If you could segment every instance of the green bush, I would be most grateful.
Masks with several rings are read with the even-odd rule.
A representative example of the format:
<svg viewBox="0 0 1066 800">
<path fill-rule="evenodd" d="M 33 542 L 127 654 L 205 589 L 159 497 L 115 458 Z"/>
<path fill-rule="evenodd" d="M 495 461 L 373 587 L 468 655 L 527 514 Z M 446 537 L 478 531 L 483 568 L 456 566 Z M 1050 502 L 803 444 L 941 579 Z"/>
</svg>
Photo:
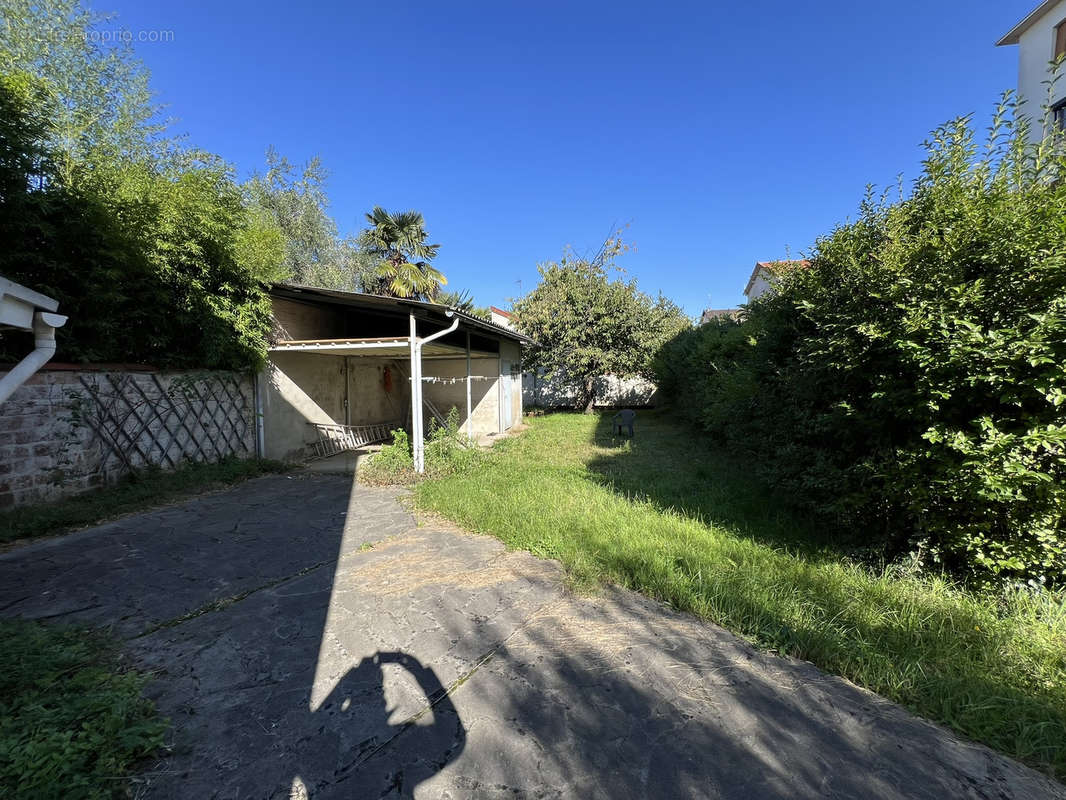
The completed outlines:
<svg viewBox="0 0 1066 800">
<path fill-rule="evenodd" d="M 425 458 L 426 476 L 438 477 L 468 469 L 482 456 L 475 444 L 467 442 L 465 434 L 460 431 L 458 410 L 453 406 L 442 426 L 434 418 L 429 421 L 429 435 L 425 443 Z M 374 485 L 413 483 L 418 477 L 414 471 L 411 442 L 406 430 L 394 430 L 392 443 L 385 445 L 360 468 L 360 479 Z"/>
<path fill-rule="evenodd" d="M 58 359 L 79 362 L 139 362 L 162 367 L 236 369 L 258 368 L 265 362 L 271 305 L 259 278 L 269 274 L 282 252 L 272 238 L 277 232 L 263 227 L 246 208 L 231 168 L 216 157 L 189 150 L 165 163 L 116 159 L 68 164 L 47 148 L 54 123 L 39 112 L 48 87 L 25 74 L 0 75 L 0 242 L 0 274 L 57 299 L 68 321 L 58 339 Z M 9 332 L 0 336 L 0 361 L 18 361 L 32 345 L 31 333 Z"/>
<path fill-rule="evenodd" d="M 371 455 L 364 464 L 359 467 L 359 477 L 363 482 L 373 485 L 399 484 L 412 482 L 415 477 L 411 444 L 408 434 L 402 429 L 392 430 L 392 442 L 383 446 L 378 452 Z"/>
<path fill-rule="evenodd" d="M 0 788 L 5 797 L 64 798 L 116 798 L 128 796 L 126 777 L 136 761 L 156 751 L 162 744 L 166 723 L 155 715 L 152 704 L 140 695 L 145 677 L 119 668 L 114 644 L 101 634 L 19 620 L 0 621 Z"/>
<path fill-rule="evenodd" d="M 656 370 L 662 390 L 708 431 L 751 457 L 752 470 L 790 495 L 797 504 L 859 534 L 864 543 L 892 557 L 911 551 L 922 564 L 948 569 L 976 580 L 1007 579 L 1052 584 L 1066 583 L 1066 370 L 1066 187 L 1062 143 L 1057 135 L 1035 146 L 1026 144 L 1028 121 L 1007 119 L 1008 100 L 997 111 L 986 146 L 979 149 L 968 117 L 934 131 L 921 174 L 909 196 L 893 202 L 867 194 L 856 219 L 817 241 L 806 267 L 781 275 L 774 293 L 751 304 L 742 322 L 721 322 L 679 335 L 658 354 Z"/>
</svg>

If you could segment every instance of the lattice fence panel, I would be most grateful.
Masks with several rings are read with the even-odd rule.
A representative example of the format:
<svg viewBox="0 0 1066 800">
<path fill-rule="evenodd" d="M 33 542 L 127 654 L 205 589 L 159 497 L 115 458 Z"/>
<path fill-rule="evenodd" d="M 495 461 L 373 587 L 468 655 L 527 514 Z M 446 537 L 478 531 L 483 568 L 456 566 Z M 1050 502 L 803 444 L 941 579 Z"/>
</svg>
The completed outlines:
<svg viewBox="0 0 1066 800">
<path fill-rule="evenodd" d="M 172 468 L 185 461 L 212 462 L 231 455 L 249 456 L 254 454 L 254 400 L 250 380 L 237 373 L 216 373 L 165 375 L 153 373 L 123 373 L 103 372 L 79 378 L 84 391 L 78 410 L 79 421 L 89 427 L 106 452 L 104 471 L 127 471 L 153 465 Z"/>
</svg>

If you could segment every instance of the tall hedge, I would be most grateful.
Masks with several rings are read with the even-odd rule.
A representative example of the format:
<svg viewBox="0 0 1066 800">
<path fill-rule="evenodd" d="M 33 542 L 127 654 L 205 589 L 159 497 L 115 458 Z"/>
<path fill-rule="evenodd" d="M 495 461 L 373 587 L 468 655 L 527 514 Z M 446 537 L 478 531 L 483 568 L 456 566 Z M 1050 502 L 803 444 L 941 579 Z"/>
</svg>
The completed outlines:
<svg viewBox="0 0 1066 800">
<path fill-rule="evenodd" d="M 77 165 L 59 171 L 46 144 L 51 121 L 38 113 L 40 84 L 24 74 L 0 78 L 0 274 L 59 300 L 61 312 L 71 318 L 57 336 L 59 360 L 150 363 L 157 366 L 250 369 L 264 362 L 270 303 L 246 254 L 249 237 L 258 234 L 229 168 L 214 157 L 187 152 L 170 165 L 124 159 Z M 0 361 L 18 361 L 33 344 L 28 334 L 7 333 L 0 336 Z"/>
<path fill-rule="evenodd" d="M 1000 108 L 986 144 L 978 146 L 968 117 L 938 129 L 929 141 L 922 172 L 908 197 L 891 201 L 868 196 L 855 219 L 816 241 L 809 264 L 781 277 L 773 294 L 750 305 L 742 322 L 714 323 L 680 335 L 659 352 L 655 367 L 662 390 L 705 429 L 750 459 L 751 467 L 808 510 L 891 555 L 912 552 L 925 564 L 949 569 L 977 580 L 1006 579 L 1066 584 L 1066 187 L 1061 137 L 1055 136 L 1034 147 L 1026 144 L 1027 123 L 1006 120 Z"/>
</svg>

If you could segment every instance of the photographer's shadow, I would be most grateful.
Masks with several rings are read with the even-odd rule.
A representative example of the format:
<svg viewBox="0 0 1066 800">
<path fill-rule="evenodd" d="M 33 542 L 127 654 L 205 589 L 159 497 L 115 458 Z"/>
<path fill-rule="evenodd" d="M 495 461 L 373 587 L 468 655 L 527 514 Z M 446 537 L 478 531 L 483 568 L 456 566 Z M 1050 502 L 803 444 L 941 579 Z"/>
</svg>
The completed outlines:
<svg viewBox="0 0 1066 800">
<path fill-rule="evenodd" d="M 466 732 L 451 698 L 433 670 L 405 652 L 379 652 L 360 661 L 344 675 L 311 715 L 305 758 L 301 758 L 300 774 L 293 778 L 290 798 L 297 800 L 343 797 L 411 797 L 416 787 L 459 756 L 466 745 Z M 402 671 L 383 669 L 390 664 L 396 664 L 414 680 L 402 680 Z M 386 693 L 386 676 L 391 675 Z"/>
</svg>

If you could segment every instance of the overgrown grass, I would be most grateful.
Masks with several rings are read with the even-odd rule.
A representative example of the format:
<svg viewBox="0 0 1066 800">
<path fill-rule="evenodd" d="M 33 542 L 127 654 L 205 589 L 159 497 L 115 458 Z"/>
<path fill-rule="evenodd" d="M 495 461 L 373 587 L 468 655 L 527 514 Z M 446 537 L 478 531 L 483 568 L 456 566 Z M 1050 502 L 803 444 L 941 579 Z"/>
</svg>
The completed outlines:
<svg viewBox="0 0 1066 800">
<path fill-rule="evenodd" d="M 22 539 L 38 538 L 97 523 L 119 515 L 174 501 L 208 489 L 225 486 L 267 473 L 285 471 L 285 465 L 270 460 L 229 458 L 215 463 L 187 463 L 172 471 L 152 469 L 131 474 L 118 483 L 77 496 L 48 503 L 20 507 L 0 513 L 0 544 Z"/>
<path fill-rule="evenodd" d="M 459 430 L 459 414 L 454 406 L 447 416 L 446 425 L 439 425 L 435 419 L 430 420 L 429 437 L 425 444 L 425 472 L 422 477 L 415 473 L 410 438 L 403 429 L 392 431 L 392 441 L 370 456 L 366 463 L 359 467 L 359 480 L 370 485 L 397 485 L 410 484 L 424 478 L 441 477 L 470 469 L 478 462 L 483 452 L 476 446 L 467 442 L 465 434 Z"/>
<path fill-rule="evenodd" d="M 0 622 L 0 792 L 4 797 L 61 798 L 117 798 L 130 796 L 127 777 L 135 763 L 161 747 L 167 722 L 157 717 L 152 704 L 141 696 L 145 677 L 121 668 L 114 643 L 102 634 L 20 620 L 4 620 Z"/>
<path fill-rule="evenodd" d="M 593 587 L 608 581 L 626 586 L 723 625 L 766 648 L 805 659 L 1061 779 L 1066 773 L 1066 613 L 1063 596 L 1020 590 L 985 596 L 968 592 L 941 578 L 915 575 L 898 566 L 876 570 L 855 563 L 749 477 L 745 466 L 713 451 L 690 430 L 659 414 L 641 413 L 632 442 L 612 437 L 608 417 L 561 414 L 536 419 L 524 437 L 502 442 L 470 469 L 423 482 L 416 490 L 419 506 L 442 514 L 474 530 L 494 534 L 510 546 L 562 561 L 577 586 Z"/>
</svg>

